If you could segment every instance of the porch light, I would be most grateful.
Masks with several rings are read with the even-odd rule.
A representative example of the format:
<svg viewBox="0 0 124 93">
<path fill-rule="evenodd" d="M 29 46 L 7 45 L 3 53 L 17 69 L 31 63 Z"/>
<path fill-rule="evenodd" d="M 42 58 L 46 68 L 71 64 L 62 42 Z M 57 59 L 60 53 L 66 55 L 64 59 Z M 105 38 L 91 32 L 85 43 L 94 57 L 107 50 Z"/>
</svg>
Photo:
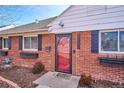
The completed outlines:
<svg viewBox="0 0 124 93">
<path fill-rule="evenodd" d="M 64 24 L 63 20 L 60 20 L 59 25 L 59 26 L 63 27 L 64 25 Z"/>
</svg>

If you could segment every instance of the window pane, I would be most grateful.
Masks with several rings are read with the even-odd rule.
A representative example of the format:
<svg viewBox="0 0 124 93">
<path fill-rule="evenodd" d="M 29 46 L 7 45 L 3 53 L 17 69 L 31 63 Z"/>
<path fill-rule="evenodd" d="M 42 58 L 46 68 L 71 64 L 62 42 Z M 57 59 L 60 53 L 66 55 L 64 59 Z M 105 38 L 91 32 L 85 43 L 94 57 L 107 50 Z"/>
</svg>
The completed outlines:
<svg viewBox="0 0 124 93">
<path fill-rule="evenodd" d="M 38 48 L 38 44 L 37 37 L 31 37 L 31 49 L 37 49 Z"/>
<path fill-rule="evenodd" d="M 124 32 L 120 32 L 120 51 L 124 51 Z"/>
<path fill-rule="evenodd" d="M 8 48 L 8 38 L 4 38 L 4 48 Z"/>
<path fill-rule="evenodd" d="M 118 43 L 117 44 L 118 40 L 118 32 L 104 32 L 102 33 L 101 34 L 101 50 L 104 51 L 118 51 L 118 47 L 117 49 Z"/>
<path fill-rule="evenodd" d="M 30 49 L 30 37 L 24 37 L 24 48 L 26 49 Z"/>
</svg>

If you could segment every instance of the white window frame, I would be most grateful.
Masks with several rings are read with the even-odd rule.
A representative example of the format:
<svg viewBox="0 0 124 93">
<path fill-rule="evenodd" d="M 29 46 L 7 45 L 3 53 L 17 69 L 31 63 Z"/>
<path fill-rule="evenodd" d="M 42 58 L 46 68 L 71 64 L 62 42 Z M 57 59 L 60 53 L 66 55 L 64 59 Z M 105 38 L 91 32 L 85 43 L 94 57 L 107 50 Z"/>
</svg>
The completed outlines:
<svg viewBox="0 0 124 93">
<path fill-rule="evenodd" d="M 114 30 L 104 30 L 99 32 L 99 53 L 111 53 L 120 54 L 124 54 L 124 50 L 122 53 L 120 50 L 120 32 L 123 31 L 124 31 L 124 29 L 118 29 Z M 104 32 L 118 32 L 118 46 L 117 44 L 118 48 L 117 50 L 119 51 L 102 51 L 101 48 L 101 33 Z"/>
<path fill-rule="evenodd" d="M 7 37 L 2 37 L 2 49 L 7 50 L 10 48 L 5 48 L 4 45 L 4 39 L 6 38 L 10 39 Z"/>
<path fill-rule="evenodd" d="M 37 49 L 28 49 L 24 47 L 24 41 L 25 43 L 24 38 L 27 37 L 37 37 L 37 44 L 38 44 L 38 39 L 38 35 L 25 35 L 27 36 L 23 36 L 23 50 L 28 51 L 38 51 L 38 45 L 37 46 Z M 30 41 L 31 41 L 31 40 L 30 39 Z M 31 43 L 30 42 L 30 44 L 31 44 Z"/>
</svg>

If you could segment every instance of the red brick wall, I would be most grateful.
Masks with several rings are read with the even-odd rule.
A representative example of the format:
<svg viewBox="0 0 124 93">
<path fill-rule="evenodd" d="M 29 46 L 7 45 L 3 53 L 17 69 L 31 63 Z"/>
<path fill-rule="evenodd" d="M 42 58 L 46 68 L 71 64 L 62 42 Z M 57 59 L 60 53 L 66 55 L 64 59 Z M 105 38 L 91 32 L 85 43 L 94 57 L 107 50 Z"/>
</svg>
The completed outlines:
<svg viewBox="0 0 124 93">
<path fill-rule="evenodd" d="M 55 47 L 54 42 L 55 42 L 54 37 L 55 37 L 54 34 L 48 34 L 50 35 L 46 34 L 43 34 L 42 37 L 42 51 L 28 51 L 18 50 L 19 46 L 18 40 L 18 36 L 13 36 L 11 42 L 12 43 L 11 50 L 8 50 L 8 56 L 12 57 L 13 59 L 13 63 L 15 63 L 17 65 L 29 67 L 32 67 L 34 63 L 35 64 L 37 62 L 42 62 L 45 66 L 46 70 L 54 70 L 54 57 L 55 59 L 54 54 L 55 54 L 54 51 L 54 45 Z M 19 56 L 20 52 L 32 52 L 30 53 L 35 52 L 37 52 L 39 54 L 39 58 L 35 59 L 30 59 L 22 58 Z M 51 52 L 49 53 L 45 51 L 45 47 L 47 46 L 51 46 Z M 1 61 L 4 57 L 0 57 Z"/>
<path fill-rule="evenodd" d="M 75 75 L 81 75 L 83 73 L 89 74 L 93 76 L 94 78 L 99 79 L 110 80 L 115 81 L 124 82 L 124 68 L 115 67 L 111 67 L 105 66 L 99 64 L 98 57 L 106 56 L 113 57 L 117 56 L 119 57 L 123 57 L 124 55 L 124 54 L 97 54 L 91 53 L 91 32 L 78 32 L 79 33 L 81 34 L 80 45 L 81 43 L 80 49 L 77 49 L 76 46 L 76 36 L 77 32 L 72 33 L 72 74 Z M 35 59 L 25 59 L 20 57 L 19 54 L 23 50 L 18 50 L 18 38 L 17 36 L 13 36 L 12 39 L 12 48 L 13 49 L 9 50 L 9 57 L 10 55 L 13 59 L 13 62 L 18 65 L 30 67 L 32 67 L 34 63 L 41 61 L 45 66 L 45 69 L 54 71 L 55 69 L 55 34 L 45 34 L 43 35 L 42 36 L 42 51 L 37 51 L 39 54 L 39 58 Z M 45 51 L 45 47 L 47 46 L 51 46 L 51 52 L 49 53 Z M 5 57 L 0 57 L 0 61 L 1 60 Z M 76 51 L 74 54 L 73 50 L 77 50 Z M 32 52 L 34 51 L 29 51 Z"/>
<path fill-rule="evenodd" d="M 114 57 L 123 57 L 124 55 L 124 54 L 106 54 L 96 53 L 98 54 L 91 53 L 91 32 L 77 32 L 81 34 L 81 40 L 80 45 L 81 43 L 80 49 L 76 49 L 76 34 L 78 33 L 72 33 L 72 51 L 75 50 L 76 50 L 76 53 L 73 53 L 72 56 L 72 61 L 73 69 L 72 67 L 73 74 L 78 75 L 82 75 L 80 74 L 85 73 L 89 75 L 89 74 L 93 76 L 94 78 L 99 79 L 109 80 L 119 82 L 124 82 L 124 69 L 123 67 L 119 68 L 121 67 L 116 67 L 104 66 L 99 64 L 98 57 L 107 57 L 105 56 Z"/>
</svg>

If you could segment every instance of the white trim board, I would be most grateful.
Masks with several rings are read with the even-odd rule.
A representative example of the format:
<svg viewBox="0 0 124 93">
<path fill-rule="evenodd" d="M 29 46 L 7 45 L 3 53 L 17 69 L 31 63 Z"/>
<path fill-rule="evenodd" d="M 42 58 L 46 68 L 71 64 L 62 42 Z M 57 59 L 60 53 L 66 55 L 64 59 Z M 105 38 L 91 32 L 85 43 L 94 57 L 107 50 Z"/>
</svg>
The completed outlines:
<svg viewBox="0 0 124 93">
<path fill-rule="evenodd" d="M 2 37 L 2 49 L 4 50 L 8 50 L 10 48 L 5 48 L 4 45 L 4 39 L 6 38 L 10 39 L 7 37 Z"/>
</svg>

